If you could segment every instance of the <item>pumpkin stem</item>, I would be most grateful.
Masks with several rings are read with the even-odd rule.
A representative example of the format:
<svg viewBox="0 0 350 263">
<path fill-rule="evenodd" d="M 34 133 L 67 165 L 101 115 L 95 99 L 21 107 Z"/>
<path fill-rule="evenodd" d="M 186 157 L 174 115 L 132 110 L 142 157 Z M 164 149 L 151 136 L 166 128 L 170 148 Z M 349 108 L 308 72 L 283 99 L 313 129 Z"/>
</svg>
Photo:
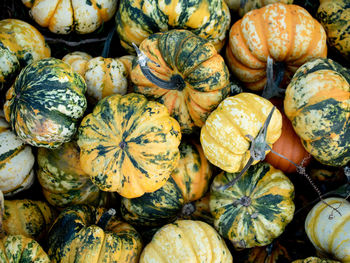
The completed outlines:
<svg viewBox="0 0 350 263">
<path fill-rule="evenodd" d="M 110 49 L 110 45 L 115 32 L 115 27 L 113 27 L 111 31 L 108 34 L 106 40 L 104 44 L 103 50 L 101 55 L 103 58 L 107 58 L 109 54 Z"/>
<path fill-rule="evenodd" d="M 169 90 L 183 90 L 186 86 L 186 84 L 182 77 L 178 74 L 172 76 L 169 81 L 164 80 L 159 78 L 151 72 L 151 70 L 147 65 L 148 62 L 154 63 L 157 67 L 161 66 L 157 63 L 148 58 L 136 45 L 137 44 L 132 43 L 136 51 L 137 55 L 137 60 L 140 66 L 142 72 L 147 79 L 158 87 Z"/>
<path fill-rule="evenodd" d="M 285 64 L 282 62 L 278 62 L 274 63 L 273 59 L 269 56 L 268 55 L 267 62 L 267 68 L 266 72 L 267 76 L 267 81 L 264 88 L 262 93 L 262 97 L 269 99 L 275 97 L 284 97 L 285 91 L 285 89 L 283 89 L 279 88 L 280 84 L 282 81 L 284 76 L 285 70 Z M 274 78 L 274 70 L 276 73 L 275 80 Z"/>
<path fill-rule="evenodd" d="M 103 213 L 98 222 L 97 221 L 97 226 L 98 226 L 103 229 L 105 229 L 110 219 L 116 214 L 116 210 L 112 208 L 110 208 L 110 209 Z"/>
<path fill-rule="evenodd" d="M 183 207 L 181 213 L 181 215 L 188 216 L 189 216 L 195 212 L 196 208 L 194 202 L 190 202 L 192 203 L 186 203 Z"/>
</svg>

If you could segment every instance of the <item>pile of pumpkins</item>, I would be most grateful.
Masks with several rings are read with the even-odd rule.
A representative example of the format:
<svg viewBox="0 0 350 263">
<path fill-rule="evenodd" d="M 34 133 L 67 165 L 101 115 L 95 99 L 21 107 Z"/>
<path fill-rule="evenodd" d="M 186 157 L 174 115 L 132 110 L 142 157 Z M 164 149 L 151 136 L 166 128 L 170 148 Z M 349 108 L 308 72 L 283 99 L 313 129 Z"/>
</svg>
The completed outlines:
<svg viewBox="0 0 350 263">
<path fill-rule="evenodd" d="M 310 207 L 302 227 L 315 249 L 306 259 L 291 258 L 278 240 L 288 225 L 296 219 L 295 193 L 303 189 L 304 185 L 294 185 L 293 179 L 299 172 L 311 180 L 307 173 L 318 165 L 345 171 L 350 158 L 350 70 L 339 64 L 350 58 L 350 5 L 344 0 L 321 0 L 316 17 L 290 0 L 165 0 L 86 0 L 22 0 L 24 9 L 28 8 L 32 20 L 26 22 L 16 18 L 5 18 L 0 21 L 0 84 L 6 94 L 0 115 L 0 262 L 119 262 L 126 263 L 243 262 L 236 253 L 249 250 L 246 262 L 277 262 L 282 256 L 292 262 L 350 262 L 350 204 L 345 198 L 335 197 L 324 199 Z M 112 18 L 116 20 L 109 38 L 116 32 L 120 45 L 108 47 L 111 39 L 106 39 L 106 49 L 123 49 L 124 56 L 111 59 L 105 49 L 101 56 L 93 57 L 83 50 L 71 52 L 60 58 L 51 57 L 51 50 L 42 33 L 50 31 L 58 37 L 67 34 L 91 34 Z M 16 198 L 32 188 L 39 184 L 43 198 L 39 200 Z M 329 48 L 337 51 L 345 60 L 337 62 L 326 56 Z M 324 174 L 317 168 L 312 180 L 319 180 Z"/>
</svg>

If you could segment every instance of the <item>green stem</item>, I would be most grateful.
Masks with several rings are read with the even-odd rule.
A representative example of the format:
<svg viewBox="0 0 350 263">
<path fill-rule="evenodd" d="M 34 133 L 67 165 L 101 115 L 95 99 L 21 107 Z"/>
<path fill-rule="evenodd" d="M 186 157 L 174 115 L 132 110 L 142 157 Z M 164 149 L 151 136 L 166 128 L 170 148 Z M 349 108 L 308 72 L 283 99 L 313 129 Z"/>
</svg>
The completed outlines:
<svg viewBox="0 0 350 263">
<path fill-rule="evenodd" d="M 116 214 L 116 210 L 112 208 L 103 213 L 98 222 L 97 221 L 97 226 L 98 226 L 103 229 L 105 229 L 111 218 Z"/>
</svg>

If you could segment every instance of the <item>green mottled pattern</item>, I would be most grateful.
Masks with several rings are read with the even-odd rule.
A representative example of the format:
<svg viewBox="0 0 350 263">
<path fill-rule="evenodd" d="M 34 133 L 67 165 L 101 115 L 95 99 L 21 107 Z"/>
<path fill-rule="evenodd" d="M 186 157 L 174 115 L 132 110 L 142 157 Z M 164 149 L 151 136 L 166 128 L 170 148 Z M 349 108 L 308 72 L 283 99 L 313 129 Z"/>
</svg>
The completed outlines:
<svg viewBox="0 0 350 263">
<path fill-rule="evenodd" d="M 60 146 L 63 142 L 70 141 L 76 130 L 78 121 L 82 116 L 87 106 L 85 95 L 86 85 L 82 77 L 78 74 L 74 72 L 72 68 L 60 60 L 53 58 L 49 58 L 34 62 L 22 70 L 15 83 L 12 91 L 12 97 L 5 103 L 5 115 L 7 109 L 12 128 L 19 137 L 29 144 L 40 147 L 46 147 L 50 148 Z"/>
<path fill-rule="evenodd" d="M 20 66 L 19 62 L 15 54 L 13 53 L 2 45 L 0 41 L 0 83 L 4 83 L 5 82 L 9 79 L 14 76 L 15 73 L 19 70 Z M 1 84 L 0 87 L 1 89 Z"/>
<path fill-rule="evenodd" d="M 280 171 L 275 169 L 271 165 L 261 162 L 249 168 L 245 175 L 232 186 L 223 191 L 216 188 L 225 185 L 235 178 L 240 173 L 231 173 L 223 172 L 216 176 L 211 187 L 210 204 L 210 209 L 214 219 L 214 225 L 221 235 L 230 240 L 236 248 L 248 248 L 256 246 L 263 246 L 268 244 L 283 232 L 286 225 L 292 220 L 294 212 L 294 204 L 292 200 L 294 196 L 294 187 L 290 180 Z M 249 202 L 244 205 L 243 198 L 250 198 Z"/>
<path fill-rule="evenodd" d="M 130 199 L 126 198 L 122 198 L 121 203 L 121 212 L 124 219 L 128 222 L 134 225 L 143 226 L 160 226 L 175 220 L 177 215 L 181 210 L 184 203 L 184 199 L 180 190 L 177 186 L 173 179 L 170 177 L 165 185 L 156 191 L 151 193 L 147 193 L 140 197 Z"/>
</svg>

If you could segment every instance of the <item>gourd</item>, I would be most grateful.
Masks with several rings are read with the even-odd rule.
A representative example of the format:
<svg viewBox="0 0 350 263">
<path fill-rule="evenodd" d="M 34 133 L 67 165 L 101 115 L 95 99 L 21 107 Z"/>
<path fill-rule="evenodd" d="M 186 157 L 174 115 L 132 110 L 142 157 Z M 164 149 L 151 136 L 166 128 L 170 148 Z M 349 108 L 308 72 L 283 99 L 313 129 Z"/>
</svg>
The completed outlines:
<svg viewBox="0 0 350 263">
<path fill-rule="evenodd" d="M 345 58 L 350 59 L 350 39 L 349 28 L 350 24 L 349 20 L 350 14 L 350 8 L 347 1 L 341 0 L 320 0 L 320 4 L 316 14 L 316 17 L 320 22 L 325 29 L 327 33 L 327 40 L 329 45 L 339 51 Z"/>
<path fill-rule="evenodd" d="M 266 120 L 269 113 L 273 107 L 271 102 L 259 96 L 252 93 L 247 93 L 243 92 L 225 99 L 219 105 L 209 116 L 201 130 L 200 139 L 203 150 L 206 157 L 211 163 L 225 171 L 232 173 L 241 171 L 248 161 L 251 156 L 249 149 L 251 144 L 251 140 L 245 136 L 250 135 L 255 138 Z M 280 137 L 282 128 L 282 119 L 281 114 L 276 108 L 272 115 L 270 124 L 268 125 L 265 142 L 270 146 Z M 255 160 L 253 164 L 258 163 Z M 266 149 L 266 153 L 270 152 Z"/>
<path fill-rule="evenodd" d="M 42 187 L 43 193 L 47 201 L 52 205 L 56 207 L 61 208 L 77 204 L 105 205 L 107 198 L 107 193 L 100 191 L 98 187 L 91 182 L 89 175 L 84 172 L 80 164 L 80 152 L 75 140 L 62 145 L 56 149 L 39 148 L 37 158 L 39 168 L 37 172 L 39 182 Z"/>
<path fill-rule="evenodd" d="M 265 246 L 271 243 L 274 239 L 282 234 L 286 226 L 293 218 L 295 207 L 293 202 L 294 192 L 294 187 L 290 180 L 280 171 L 274 168 L 268 163 L 261 162 L 250 167 L 244 175 L 233 185 L 225 189 L 220 189 L 236 177 L 239 173 L 233 173 L 223 172 L 216 176 L 211 186 L 210 203 L 209 202 L 210 210 L 214 218 L 214 225 L 217 231 L 225 238 L 229 239 L 236 249 L 251 248 L 257 246 Z"/>
<path fill-rule="evenodd" d="M 266 72 L 268 57 L 274 61 L 284 63 L 284 67 L 280 65 L 279 69 L 283 74 L 283 68 L 286 82 L 301 65 L 313 58 L 320 57 L 327 57 L 326 33 L 321 24 L 315 19 L 302 7 L 295 5 L 288 5 L 281 3 L 276 3 L 252 11 L 248 13 L 241 19 L 234 23 L 230 30 L 229 37 L 229 42 L 226 48 L 226 61 L 233 74 L 244 84 L 246 88 L 257 91 L 263 89 L 266 83 Z"/>
<path fill-rule="evenodd" d="M 215 230 L 215 229 L 206 223 L 200 221 L 184 220 L 177 220 L 176 222 L 164 226 L 156 232 L 151 241 L 144 249 L 140 258 L 140 263 L 149 263 L 153 262 L 162 263 L 180 263 L 184 262 L 203 263 L 212 263 L 216 262 L 229 263 L 233 262 L 232 256 L 224 241 Z"/>
<path fill-rule="evenodd" d="M 42 35 L 37 29 L 28 23 L 17 19 L 5 19 L 0 21 L 0 83 L 4 83 L 15 76 L 21 68 L 33 62 L 50 56 L 51 52 Z"/>
<path fill-rule="evenodd" d="M 284 101 L 284 107 L 287 117 L 291 120 L 294 130 L 300 138 L 304 147 L 315 159 L 324 164 L 332 166 L 344 166 L 350 159 L 350 130 L 349 126 L 350 116 L 350 75 L 348 70 L 332 60 L 319 58 L 306 63 L 298 69 L 287 88 Z"/>
<path fill-rule="evenodd" d="M 201 0 L 189 2 L 185 0 L 154 1 L 150 0 L 121 0 L 115 19 L 117 32 L 122 46 L 130 53 L 134 53 L 134 49 L 132 43 L 139 45 L 144 39 L 153 34 L 159 32 L 165 32 L 174 29 L 186 29 L 190 30 L 197 35 L 208 40 L 219 50 L 223 47 L 225 40 L 226 34 L 230 24 L 230 12 L 224 0 Z"/>
<path fill-rule="evenodd" d="M 103 208 L 95 208 L 91 206 L 83 205 L 76 205 L 68 208 L 61 212 L 51 228 L 49 233 L 48 246 L 49 246 L 48 255 L 53 263 L 57 262 L 66 263 L 74 262 L 79 263 L 87 262 L 94 263 L 122 262 L 129 263 L 137 263 L 142 249 L 142 244 L 140 236 L 136 230 L 130 225 L 119 220 L 114 216 L 115 210 L 111 209 L 107 211 Z"/>
<path fill-rule="evenodd" d="M 344 263 L 350 262 L 350 234 L 348 230 L 350 226 L 350 222 L 348 219 L 350 215 L 350 203 L 342 198 L 331 197 L 324 199 L 324 202 L 320 201 L 314 206 L 308 214 L 305 221 L 305 230 L 308 237 L 316 249 L 323 254 L 331 255 L 336 259 Z M 335 207 L 338 210 L 334 210 Z"/>
<path fill-rule="evenodd" d="M 180 156 L 178 147 L 181 139 L 180 127 L 177 121 L 170 116 L 165 106 L 157 102 L 149 101 L 142 95 L 133 93 L 122 96 L 118 94 L 114 94 L 99 101 L 91 113 L 84 117 L 79 129 L 78 144 L 80 148 L 80 164 L 84 171 L 89 174 L 94 184 L 104 191 L 117 192 L 124 197 L 133 198 L 141 196 L 145 193 L 155 191 L 164 185 L 177 164 Z"/>
<path fill-rule="evenodd" d="M 28 144 L 39 147 L 55 148 L 64 143 L 71 140 L 77 128 L 79 119 L 81 118 L 87 106 L 85 95 L 86 85 L 82 77 L 78 74 L 67 64 L 58 59 L 52 58 L 48 58 L 34 62 L 23 69 L 17 78 L 14 84 L 6 93 L 6 102 L 4 106 L 4 111 L 6 119 L 10 124 L 15 134 Z"/>
<path fill-rule="evenodd" d="M 153 99 L 163 104 L 168 108 L 170 115 L 176 119 L 180 124 L 182 133 L 190 133 L 194 132 L 196 127 L 202 127 L 208 116 L 229 93 L 230 89 L 229 71 L 223 59 L 211 43 L 187 30 L 172 30 L 167 32 L 154 34 L 143 41 L 140 45 L 140 52 L 153 62 L 143 67 L 144 61 L 138 61 L 138 64 L 134 64 L 131 73 L 131 79 L 134 84 L 134 88 L 135 92 L 143 94 L 149 99 Z"/>
<path fill-rule="evenodd" d="M 22 0 L 23 4 L 30 9 L 30 14 L 35 21 L 42 27 L 47 27 L 52 32 L 58 34 L 67 34 L 73 31 L 79 34 L 87 34 L 93 32 L 102 25 L 102 23 L 106 22 L 114 16 L 117 6 L 117 0 L 78 1 L 76 0 Z"/>
<path fill-rule="evenodd" d="M 9 125 L 4 118 L 3 111 L 0 111 L 0 174 L 0 189 L 5 196 L 10 196 L 29 188 L 34 183 L 34 174 L 33 167 L 35 159 L 30 146 L 23 143 L 10 129 Z"/>
</svg>

